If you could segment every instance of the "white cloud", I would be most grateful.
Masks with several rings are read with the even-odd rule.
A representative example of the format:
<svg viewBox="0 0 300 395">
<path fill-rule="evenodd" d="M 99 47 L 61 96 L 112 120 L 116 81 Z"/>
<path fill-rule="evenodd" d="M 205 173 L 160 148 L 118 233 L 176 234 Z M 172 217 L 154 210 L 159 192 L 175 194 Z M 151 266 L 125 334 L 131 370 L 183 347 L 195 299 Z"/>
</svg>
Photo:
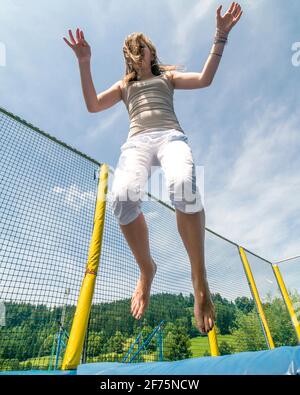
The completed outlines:
<svg viewBox="0 0 300 395">
<path fill-rule="evenodd" d="M 99 121 L 95 124 L 93 124 L 87 129 L 86 133 L 79 136 L 78 143 L 80 145 L 82 139 L 87 143 L 92 143 L 96 140 L 103 137 L 104 134 L 107 139 L 107 132 L 114 130 L 115 126 L 118 122 L 118 120 L 122 117 L 124 112 L 124 108 L 120 106 L 114 108 L 111 112 L 107 113 L 101 113 L 101 117 L 99 117 Z"/>
<path fill-rule="evenodd" d="M 300 180 L 298 156 L 300 145 L 298 134 L 298 127 L 299 113 L 291 114 L 288 108 L 270 105 L 259 111 L 252 120 L 244 124 L 243 132 L 243 142 L 237 149 L 232 165 L 228 165 L 227 171 L 222 174 L 212 174 L 211 178 L 216 178 L 216 186 L 210 195 L 207 191 L 207 208 L 208 226 L 229 238 L 238 242 L 254 252 L 260 253 L 263 257 L 278 260 L 278 256 L 284 257 L 290 250 L 289 243 L 294 243 L 294 235 L 288 240 L 290 224 L 294 217 L 300 214 L 300 201 L 295 197 L 300 195 Z M 218 154 L 218 148 L 213 145 L 208 156 L 211 160 L 212 172 L 214 171 L 212 159 Z"/>
</svg>

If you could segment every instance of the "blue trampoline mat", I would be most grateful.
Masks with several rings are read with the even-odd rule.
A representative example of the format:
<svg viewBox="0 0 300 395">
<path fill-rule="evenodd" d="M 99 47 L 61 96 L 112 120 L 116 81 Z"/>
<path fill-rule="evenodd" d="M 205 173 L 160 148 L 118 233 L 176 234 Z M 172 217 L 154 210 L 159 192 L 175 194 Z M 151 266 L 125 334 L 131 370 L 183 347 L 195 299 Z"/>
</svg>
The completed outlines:
<svg viewBox="0 0 300 395">
<path fill-rule="evenodd" d="M 186 359 L 170 362 L 145 362 L 129 364 L 117 362 L 112 362 L 92 363 L 79 365 L 77 371 L 77 375 L 84 375 L 88 374 L 95 375 L 184 375 L 244 375 L 248 374 L 261 375 L 293 375 L 300 374 L 300 346 L 295 347 L 281 347 L 271 350 L 251 352 L 245 352 L 237 354 L 220 356 L 221 357 L 205 357 Z"/>
<path fill-rule="evenodd" d="M 269 350 L 250 352 L 246 352 L 230 355 L 215 357 L 201 357 L 169 362 L 160 362 L 124 363 L 113 362 L 91 363 L 79 365 L 77 370 L 69 371 L 43 371 L 39 370 L 31 371 L 3 371 L 0 374 L 45 375 L 128 375 L 300 375 L 300 346 L 291 347 L 287 346 Z"/>
</svg>

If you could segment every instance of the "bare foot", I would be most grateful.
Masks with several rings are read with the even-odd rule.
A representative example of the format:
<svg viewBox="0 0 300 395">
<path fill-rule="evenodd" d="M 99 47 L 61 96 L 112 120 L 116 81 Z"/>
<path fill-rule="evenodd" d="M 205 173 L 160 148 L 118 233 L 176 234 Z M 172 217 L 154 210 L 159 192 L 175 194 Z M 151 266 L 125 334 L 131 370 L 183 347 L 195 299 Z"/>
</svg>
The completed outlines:
<svg viewBox="0 0 300 395">
<path fill-rule="evenodd" d="M 134 318 L 140 319 L 144 312 L 148 306 L 150 297 L 150 293 L 152 282 L 157 270 L 157 265 L 152 258 L 153 266 L 148 273 L 141 275 L 137 283 L 136 288 L 132 296 L 131 301 L 131 312 Z"/>
<path fill-rule="evenodd" d="M 197 328 L 203 333 L 207 333 L 213 329 L 215 318 L 216 320 L 215 314 L 215 310 L 207 282 L 206 285 L 198 286 L 200 287 L 195 288 L 194 317 L 195 315 L 196 324 Z"/>
</svg>

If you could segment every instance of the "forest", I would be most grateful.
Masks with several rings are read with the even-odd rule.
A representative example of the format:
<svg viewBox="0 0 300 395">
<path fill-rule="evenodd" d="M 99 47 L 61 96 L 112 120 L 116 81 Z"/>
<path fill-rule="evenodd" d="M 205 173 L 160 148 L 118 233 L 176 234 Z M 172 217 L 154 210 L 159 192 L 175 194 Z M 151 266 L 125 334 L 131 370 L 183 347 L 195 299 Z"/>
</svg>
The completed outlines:
<svg viewBox="0 0 300 395">
<path fill-rule="evenodd" d="M 164 293 L 151 296 L 150 304 L 142 320 L 137 321 L 130 315 L 130 299 L 92 305 L 84 348 L 85 362 L 116 361 L 120 363 L 139 335 L 140 342 L 136 344 L 131 353 L 133 355 L 158 325 L 163 322 L 162 326 L 146 347 L 139 352 L 132 362 L 165 360 L 169 361 L 210 355 L 207 335 L 202 335 L 194 325 L 193 309 L 194 303 L 193 295 L 186 296 Z M 55 355 L 62 314 L 64 309 L 64 320 L 63 327 L 66 333 L 70 332 L 76 306 L 55 307 L 50 308 L 44 305 L 5 302 L 7 325 L 0 327 L 0 370 L 48 369 L 51 356 Z M 221 355 L 247 351 L 268 349 L 254 301 L 246 297 L 240 297 L 230 302 L 219 294 L 212 294 L 217 316 L 216 326 L 219 349 Z M 297 345 L 297 338 L 285 305 L 281 298 L 266 297 L 263 303 L 263 307 L 275 346 Z M 58 369 L 61 365 L 64 349 L 62 345 Z M 299 294 L 294 294 L 292 299 L 300 301 Z M 66 335 L 63 342 L 67 343 Z"/>
</svg>

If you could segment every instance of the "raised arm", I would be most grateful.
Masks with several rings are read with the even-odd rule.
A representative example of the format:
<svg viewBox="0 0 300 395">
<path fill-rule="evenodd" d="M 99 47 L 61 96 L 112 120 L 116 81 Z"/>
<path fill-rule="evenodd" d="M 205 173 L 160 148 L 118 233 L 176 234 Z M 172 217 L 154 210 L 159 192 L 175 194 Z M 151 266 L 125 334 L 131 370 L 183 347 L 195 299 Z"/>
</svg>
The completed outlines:
<svg viewBox="0 0 300 395">
<path fill-rule="evenodd" d="M 229 32 L 240 18 L 242 13 L 240 5 L 237 3 L 233 2 L 228 10 L 222 18 L 221 11 L 222 5 L 217 8 L 216 15 L 216 23 L 217 21 L 216 32 L 214 42 L 207 60 L 202 71 L 203 72 L 192 72 L 184 73 L 175 71 L 171 71 L 173 85 L 175 89 L 194 89 L 208 87 L 212 82 L 219 65 Z"/>
<path fill-rule="evenodd" d="M 73 49 L 78 60 L 82 89 L 86 105 L 89 112 L 99 112 L 112 106 L 121 100 L 120 80 L 117 82 L 108 89 L 97 95 L 93 82 L 91 72 L 91 49 L 84 37 L 83 31 L 77 28 L 76 33 L 77 43 L 74 38 L 71 30 L 69 30 L 70 42 L 64 37 L 63 38 L 66 43 Z"/>
<path fill-rule="evenodd" d="M 237 23 L 240 18 L 242 14 L 241 7 L 238 3 L 233 2 L 223 17 L 221 15 L 221 11 L 222 5 L 219 6 L 216 12 L 216 32 L 214 42 L 207 60 L 202 71 L 202 77 L 206 82 L 209 86 L 211 84 L 218 68 L 229 33 L 233 26 Z"/>
</svg>

